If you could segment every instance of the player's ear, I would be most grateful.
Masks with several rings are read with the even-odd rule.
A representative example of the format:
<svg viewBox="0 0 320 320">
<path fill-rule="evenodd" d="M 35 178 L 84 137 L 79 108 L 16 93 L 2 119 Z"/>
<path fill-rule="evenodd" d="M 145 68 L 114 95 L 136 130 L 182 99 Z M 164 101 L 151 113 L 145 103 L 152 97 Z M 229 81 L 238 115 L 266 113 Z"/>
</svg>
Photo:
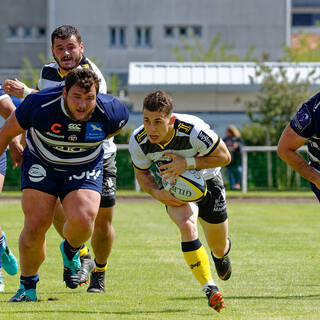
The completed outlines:
<svg viewBox="0 0 320 320">
<path fill-rule="evenodd" d="M 62 91 L 63 95 L 63 99 L 66 99 L 67 93 L 65 86 L 63 89 L 63 93 Z"/>
<path fill-rule="evenodd" d="M 80 44 L 80 50 L 83 55 L 84 50 L 84 46 L 82 41 Z"/>
<path fill-rule="evenodd" d="M 172 124 L 175 122 L 176 118 L 176 116 L 171 116 L 169 123 Z"/>
</svg>

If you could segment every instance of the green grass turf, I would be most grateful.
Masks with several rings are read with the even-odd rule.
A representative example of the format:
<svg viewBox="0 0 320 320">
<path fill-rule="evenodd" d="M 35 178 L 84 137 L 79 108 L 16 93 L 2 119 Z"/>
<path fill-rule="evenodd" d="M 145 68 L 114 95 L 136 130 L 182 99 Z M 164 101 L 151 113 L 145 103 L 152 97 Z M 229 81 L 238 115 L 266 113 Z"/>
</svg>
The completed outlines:
<svg viewBox="0 0 320 320">
<path fill-rule="evenodd" d="M 228 207 L 230 220 L 229 224 L 232 243 L 231 257 L 233 265 L 233 275 L 227 283 L 217 279 L 213 264 L 211 264 L 213 276 L 224 295 L 227 308 L 218 314 L 207 306 L 207 301 L 198 284 L 186 266 L 180 248 L 179 232 L 176 227 L 168 218 L 163 206 L 156 202 L 118 202 L 114 219 L 116 237 L 107 272 L 107 289 L 105 294 L 88 294 L 85 286 L 74 290 L 66 288 L 62 280 L 62 261 L 58 247 L 61 240 L 52 227 L 47 234 L 47 259 L 40 269 L 40 281 L 38 285 L 38 294 L 39 302 L 29 303 L 7 303 L 8 299 L 14 294 L 18 287 L 19 276 L 9 276 L 5 274 L 5 292 L 0 294 L 0 319 L 129 319 L 297 319 L 319 319 L 320 312 L 319 239 L 319 204 L 288 204 L 230 203 Z M 0 203 L 0 224 L 6 232 L 9 244 L 14 253 L 18 254 L 17 243 L 23 222 L 23 216 L 19 204 L 10 204 Z M 199 238 L 204 239 L 201 232 Z"/>
</svg>

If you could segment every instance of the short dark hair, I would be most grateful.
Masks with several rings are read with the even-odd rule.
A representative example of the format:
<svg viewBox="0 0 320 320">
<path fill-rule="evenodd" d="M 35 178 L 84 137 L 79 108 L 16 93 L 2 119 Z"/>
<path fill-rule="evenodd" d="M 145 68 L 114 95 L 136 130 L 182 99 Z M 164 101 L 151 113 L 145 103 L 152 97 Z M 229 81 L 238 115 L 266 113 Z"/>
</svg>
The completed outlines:
<svg viewBox="0 0 320 320">
<path fill-rule="evenodd" d="M 87 68 L 76 68 L 71 71 L 66 75 L 65 82 L 65 86 L 67 93 L 73 85 L 76 85 L 84 89 L 88 92 L 92 86 L 93 85 L 94 85 L 96 89 L 96 93 L 98 94 L 99 90 L 99 80 L 96 74 L 91 70 Z"/>
<path fill-rule="evenodd" d="M 172 113 L 173 109 L 173 104 L 171 96 L 165 92 L 161 90 L 157 90 L 157 91 L 151 93 L 146 96 L 143 103 L 143 109 L 154 112 L 156 111 L 160 112 L 164 112 L 166 115 L 170 115 Z"/>
<path fill-rule="evenodd" d="M 80 44 L 82 42 L 80 33 L 76 27 L 69 25 L 62 25 L 54 30 L 51 35 L 51 43 L 53 47 L 54 43 L 54 42 L 56 38 L 62 39 L 66 39 L 72 36 L 73 35 L 75 35 L 76 38 L 78 43 Z"/>
</svg>

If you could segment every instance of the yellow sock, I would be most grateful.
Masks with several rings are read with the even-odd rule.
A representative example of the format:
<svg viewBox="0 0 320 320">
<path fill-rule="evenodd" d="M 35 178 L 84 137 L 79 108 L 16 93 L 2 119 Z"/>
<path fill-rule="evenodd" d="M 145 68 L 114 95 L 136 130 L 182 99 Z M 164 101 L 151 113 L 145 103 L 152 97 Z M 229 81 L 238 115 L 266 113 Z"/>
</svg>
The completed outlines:
<svg viewBox="0 0 320 320">
<path fill-rule="evenodd" d="M 193 274 L 198 281 L 202 286 L 208 282 L 212 282 L 213 280 L 211 274 L 210 265 L 208 257 L 205 249 L 201 243 L 199 239 L 187 242 L 182 242 L 182 249 L 185 259 Z"/>
<path fill-rule="evenodd" d="M 108 264 L 107 264 L 103 266 L 101 265 L 100 267 L 96 265 L 95 272 L 102 272 L 106 271 L 106 270 L 108 266 Z"/>
<path fill-rule="evenodd" d="M 84 255 L 88 254 L 89 250 L 88 248 L 84 243 L 82 248 L 81 246 L 80 253 L 80 257 L 84 256 Z"/>
</svg>

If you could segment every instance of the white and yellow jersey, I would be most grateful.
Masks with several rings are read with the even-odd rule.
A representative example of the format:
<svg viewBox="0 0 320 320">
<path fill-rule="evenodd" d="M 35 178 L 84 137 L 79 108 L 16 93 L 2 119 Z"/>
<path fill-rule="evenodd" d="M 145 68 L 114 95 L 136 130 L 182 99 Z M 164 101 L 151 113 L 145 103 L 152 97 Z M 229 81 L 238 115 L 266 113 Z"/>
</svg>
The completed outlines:
<svg viewBox="0 0 320 320">
<path fill-rule="evenodd" d="M 176 117 L 174 124 L 174 134 L 171 140 L 164 145 L 162 145 L 151 143 L 147 137 L 147 134 L 143 125 L 136 129 L 130 137 L 129 148 L 133 164 L 137 169 L 144 170 L 149 170 L 153 162 L 157 168 L 167 162 L 169 160 L 163 155 L 166 153 L 173 153 L 183 157 L 193 157 L 197 155 L 205 156 L 213 153 L 220 141 L 219 136 L 211 129 L 209 125 L 199 118 L 191 115 L 175 113 L 172 115 Z M 220 172 L 221 167 L 204 169 L 200 171 L 206 180 L 210 179 Z"/>
</svg>

